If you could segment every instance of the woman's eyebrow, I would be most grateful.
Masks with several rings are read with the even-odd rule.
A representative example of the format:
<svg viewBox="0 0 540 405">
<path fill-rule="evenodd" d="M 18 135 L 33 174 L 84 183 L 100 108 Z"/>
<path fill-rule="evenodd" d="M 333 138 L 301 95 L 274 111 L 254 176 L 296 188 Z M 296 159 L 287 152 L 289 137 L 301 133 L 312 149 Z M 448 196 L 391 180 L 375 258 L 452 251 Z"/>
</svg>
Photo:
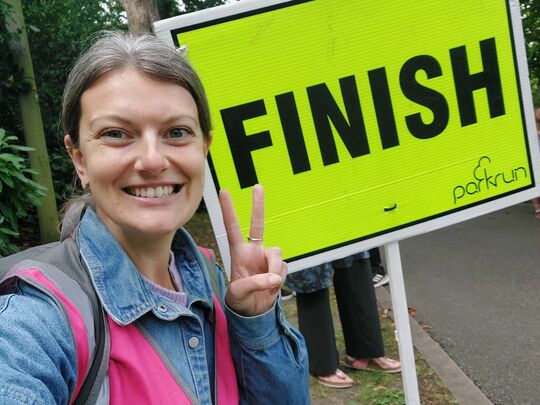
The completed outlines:
<svg viewBox="0 0 540 405">
<path fill-rule="evenodd" d="M 189 114 L 176 114 L 165 118 L 163 121 L 166 124 L 168 124 L 179 121 L 186 120 L 186 119 L 192 121 L 192 123 L 198 125 L 199 123 L 198 118 L 195 117 Z"/>
<path fill-rule="evenodd" d="M 129 126 L 133 125 L 133 121 L 127 118 L 120 115 L 114 114 L 109 115 L 101 116 L 94 119 L 89 122 L 89 127 L 91 128 L 101 125 L 105 123 L 118 123 Z M 199 125 L 198 118 L 193 116 L 190 114 L 174 114 L 163 119 L 162 123 L 166 125 L 176 122 L 186 120 L 186 119 L 190 121 L 195 125 Z"/>
<path fill-rule="evenodd" d="M 131 120 L 116 114 L 110 114 L 112 115 L 101 116 L 94 119 L 89 122 L 89 128 L 92 128 L 91 129 L 96 126 L 99 126 L 106 123 L 112 123 L 110 122 L 119 123 L 125 125 L 132 125 L 132 121 Z"/>
</svg>

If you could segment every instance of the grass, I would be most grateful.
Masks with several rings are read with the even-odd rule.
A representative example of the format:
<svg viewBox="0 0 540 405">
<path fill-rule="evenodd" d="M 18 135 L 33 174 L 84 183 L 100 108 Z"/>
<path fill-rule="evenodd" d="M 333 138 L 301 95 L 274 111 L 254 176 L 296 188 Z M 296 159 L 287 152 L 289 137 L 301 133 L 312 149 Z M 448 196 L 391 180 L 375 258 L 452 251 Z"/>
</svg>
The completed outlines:
<svg viewBox="0 0 540 405">
<path fill-rule="evenodd" d="M 339 390 L 326 387 L 319 384 L 315 378 L 310 377 L 310 389 L 312 405 L 399 405 L 406 404 L 403 391 L 402 377 L 400 373 L 391 375 L 381 372 L 350 371 L 346 373 L 356 382 L 352 388 Z M 444 384 L 429 366 L 420 354 L 416 353 L 416 366 L 421 404 L 426 405 L 452 405 L 457 404 Z M 217 245 L 213 235 L 208 215 L 204 212 L 198 212 L 186 227 L 199 245 L 214 249 L 218 253 Z M 390 310 L 380 307 L 381 327 L 387 357 L 398 359 L 398 348 L 394 333 L 394 326 L 388 314 Z M 331 304 L 336 333 L 336 343 L 341 356 L 344 352 L 344 342 L 335 300 L 332 294 Z M 297 326 L 297 316 L 295 298 L 282 304 L 289 321 Z"/>
</svg>

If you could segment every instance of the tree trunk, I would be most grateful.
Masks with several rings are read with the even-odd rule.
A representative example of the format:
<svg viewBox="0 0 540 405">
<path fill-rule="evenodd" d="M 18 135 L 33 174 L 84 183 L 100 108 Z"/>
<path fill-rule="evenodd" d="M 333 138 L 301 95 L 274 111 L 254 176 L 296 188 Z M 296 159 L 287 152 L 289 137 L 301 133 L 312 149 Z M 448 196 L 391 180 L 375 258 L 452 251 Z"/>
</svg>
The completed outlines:
<svg viewBox="0 0 540 405">
<path fill-rule="evenodd" d="M 138 36 L 144 33 L 153 32 L 152 22 L 159 20 L 159 14 L 156 0 L 118 0 L 126 12 L 127 16 L 129 32 L 135 36 Z"/>
<path fill-rule="evenodd" d="M 47 188 L 47 193 L 42 198 L 42 203 L 37 209 L 39 222 L 41 241 L 45 243 L 57 240 L 59 236 L 57 228 L 58 220 L 58 215 L 44 132 L 31 57 L 28 42 L 22 9 L 21 0 L 6 0 L 14 9 L 13 21 L 8 21 L 8 31 L 15 33 L 19 32 L 18 40 L 10 43 L 10 49 L 16 62 L 23 71 L 25 79 L 31 83 L 31 90 L 23 94 L 19 94 L 19 103 L 26 145 L 36 150 L 29 153 L 30 167 L 36 170 L 37 174 L 33 175 L 33 180 Z"/>
</svg>

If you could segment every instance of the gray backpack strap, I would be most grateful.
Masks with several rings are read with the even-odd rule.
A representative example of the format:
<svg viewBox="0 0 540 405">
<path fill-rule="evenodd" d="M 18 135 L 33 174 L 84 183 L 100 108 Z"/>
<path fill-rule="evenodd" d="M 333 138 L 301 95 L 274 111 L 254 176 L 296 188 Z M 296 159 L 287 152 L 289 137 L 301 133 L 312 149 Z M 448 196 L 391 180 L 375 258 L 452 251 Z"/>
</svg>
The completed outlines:
<svg viewBox="0 0 540 405">
<path fill-rule="evenodd" d="M 96 350 L 93 361 L 90 367 L 86 378 L 73 404 L 76 405 L 93 405 L 98 403 L 98 398 L 100 395 L 107 375 L 110 353 L 110 337 L 109 328 L 104 311 L 101 307 L 98 311 L 98 324 L 96 324 Z"/>
<path fill-rule="evenodd" d="M 110 336 L 106 316 L 93 286 L 89 272 L 80 255 L 78 245 L 74 240 L 69 238 L 64 240 L 60 245 L 58 249 L 51 249 L 35 259 L 53 264 L 74 280 L 88 296 L 93 310 L 96 347 L 92 363 L 89 368 L 86 378 L 74 402 L 75 405 L 89 404 L 95 404 L 99 395 L 100 390 L 107 373 L 110 351 Z"/>
<path fill-rule="evenodd" d="M 62 241 L 69 238 L 73 238 L 74 232 L 83 216 L 86 209 L 89 205 L 90 201 L 87 197 L 82 197 L 70 203 L 71 204 L 65 212 L 62 219 L 61 226 L 61 231 L 60 240 Z"/>
<path fill-rule="evenodd" d="M 61 243 L 57 242 L 31 248 L 8 257 L 0 259 L 0 283 L 11 276 L 21 262 L 26 261 L 34 266 L 53 273 L 59 270 L 79 285 L 88 298 L 92 312 L 94 326 L 95 348 L 92 362 L 88 370 L 86 378 L 74 403 L 78 405 L 85 404 L 96 404 L 107 373 L 110 350 L 110 338 L 106 316 L 95 291 L 88 271 L 80 256 L 78 246 L 73 239 L 67 238 Z"/>
<path fill-rule="evenodd" d="M 53 242 L 48 244 L 36 246 L 5 257 L 0 258 L 0 281 L 2 281 L 3 277 L 13 265 L 28 259 L 34 259 L 49 249 L 55 246 L 59 245 L 59 242 Z"/>
</svg>

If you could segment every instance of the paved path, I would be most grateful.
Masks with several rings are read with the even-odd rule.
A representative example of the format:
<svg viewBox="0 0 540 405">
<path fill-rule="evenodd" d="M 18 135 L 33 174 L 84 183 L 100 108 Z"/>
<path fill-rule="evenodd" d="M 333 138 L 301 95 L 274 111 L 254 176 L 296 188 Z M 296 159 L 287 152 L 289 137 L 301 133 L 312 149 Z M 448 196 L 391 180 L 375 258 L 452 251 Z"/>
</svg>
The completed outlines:
<svg viewBox="0 0 540 405">
<path fill-rule="evenodd" d="M 416 320 L 432 327 L 430 334 L 494 404 L 540 404 L 540 266 L 540 220 L 533 217 L 531 205 L 524 203 L 469 221 L 400 242 L 408 304 L 417 310 Z"/>
</svg>

